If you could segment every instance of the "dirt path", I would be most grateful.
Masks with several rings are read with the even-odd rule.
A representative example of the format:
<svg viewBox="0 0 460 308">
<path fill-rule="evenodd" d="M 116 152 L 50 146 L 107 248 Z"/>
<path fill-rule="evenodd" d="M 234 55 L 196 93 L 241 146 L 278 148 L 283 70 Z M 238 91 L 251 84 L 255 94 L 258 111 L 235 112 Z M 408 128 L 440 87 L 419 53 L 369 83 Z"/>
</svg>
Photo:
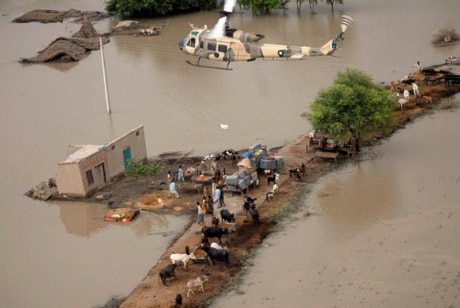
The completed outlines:
<svg viewBox="0 0 460 308">
<path fill-rule="evenodd" d="M 174 305 L 176 294 L 182 294 L 184 305 L 190 307 L 204 307 L 208 299 L 218 294 L 221 289 L 231 281 L 241 268 L 245 260 L 250 254 L 251 248 L 260 243 L 270 231 L 270 227 L 275 223 L 269 219 L 270 213 L 282 204 L 288 202 L 292 192 L 299 192 L 299 187 L 306 184 L 306 180 L 301 182 L 294 178 L 290 178 L 288 170 L 295 167 L 300 167 L 303 162 L 307 164 L 307 168 L 315 168 L 317 164 L 312 161 L 315 153 L 311 152 L 306 153 L 306 138 L 301 138 L 298 142 L 278 151 L 277 155 L 283 156 L 285 166 L 280 175 L 280 191 L 271 202 L 264 202 L 266 192 L 271 190 L 272 184 L 268 185 L 266 178 L 262 175 L 260 187 L 255 189 L 251 189 L 247 195 L 257 199 L 256 203 L 261 219 L 261 225 L 255 226 L 250 217 L 243 214 L 241 205 L 246 196 L 226 194 L 225 199 L 226 208 L 236 216 L 235 231 L 221 241 L 229 248 L 230 266 L 225 267 L 223 263 L 217 263 L 211 266 L 206 263 L 191 263 L 187 271 L 178 267 L 176 271 L 177 279 L 171 281 L 170 286 L 163 286 L 158 280 L 159 270 L 170 263 L 169 256 L 173 253 L 183 253 L 188 245 L 192 250 L 200 244 L 202 237 L 201 230 L 202 226 L 197 224 L 195 220 L 164 254 L 161 259 L 133 291 L 121 307 L 170 307 Z M 203 274 L 207 276 L 209 280 L 205 283 L 205 293 L 196 292 L 190 298 L 186 298 L 186 284 L 188 280 L 194 279 Z M 181 212 L 195 211 L 194 204 L 197 197 L 184 196 L 179 199 L 173 199 L 168 206 L 169 210 L 172 208 L 183 207 L 178 204 L 188 204 Z M 211 226 L 211 216 L 206 216 L 204 225 Z M 214 215 L 220 218 L 217 210 Z"/>
<path fill-rule="evenodd" d="M 294 202 L 307 183 L 315 181 L 321 176 L 345 160 L 341 158 L 337 164 L 332 161 L 314 161 L 314 150 L 306 151 L 307 135 L 300 138 L 295 142 L 276 151 L 276 155 L 283 157 L 285 166 L 280 173 L 280 191 L 270 203 L 264 203 L 265 193 L 271 190 L 271 185 L 267 184 L 266 178 L 262 176 L 260 187 L 249 191 L 248 195 L 258 199 L 256 203 L 261 219 L 261 225 L 254 226 L 251 219 L 243 214 L 241 206 L 245 196 L 225 194 L 225 200 L 226 208 L 236 215 L 235 230 L 229 237 L 223 237 L 223 244 L 229 248 L 230 264 L 227 268 L 223 263 L 218 263 L 211 266 L 205 263 L 195 263 L 191 262 L 186 272 L 179 266 L 176 270 L 177 279 L 171 281 L 170 286 L 164 286 L 159 282 L 158 275 L 160 269 L 170 263 L 169 256 L 173 253 L 184 253 L 186 245 L 192 250 L 200 244 L 202 237 L 200 230 L 202 226 L 197 224 L 195 220 L 185 227 L 184 232 L 165 252 L 158 262 L 152 268 L 145 277 L 120 306 L 124 308 L 139 307 L 174 307 L 176 295 L 181 294 L 183 298 L 183 307 L 206 307 L 211 299 L 227 286 L 234 281 L 251 252 L 266 236 L 276 222 L 276 214 Z M 191 192 L 183 192 L 180 199 L 167 198 L 167 190 L 153 190 L 149 188 L 149 182 L 153 179 L 140 183 L 141 179 L 126 179 L 124 188 L 115 186 L 99 193 L 108 195 L 116 203 L 163 213 L 190 214 L 196 215 L 195 202 L 201 199 L 201 195 Z M 428 103 L 421 98 L 414 98 L 407 105 L 405 111 L 395 110 L 395 114 L 398 120 L 395 130 L 402 127 L 411 120 L 432 110 L 438 106 L 439 98 L 449 96 L 460 91 L 459 87 L 432 86 L 428 87 L 421 85 L 420 90 L 422 96 L 429 96 L 433 100 Z M 186 297 L 186 282 L 201 275 L 206 275 L 208 279 L 204 286 L 205 292 L 197 292 L 189 298 Z M 289 169 L 299 167 L 304 162 L 307 167 L 307 176 L 300 181 L 289 177 Z M 184 162 L 179 161 L 166 166 L 164 173 L 152 180 L 157 184 L 164 180 L 167 169 L 176 170 L 179 164 Z M 228 175 L 237 167 L 230 161 L 223 162 Z M 165 200 L 166 208 L 160 208 L 155 201 L 158 196 Z M 205 225 L 211 226 L 211 215 L 205 218 Z M 138 190 L 126 190 L 130 186 Z M 380 135 L 375 138 L 388 137 Z M 215 211 L 216 217 L 221 216 Z"/>
</svg>

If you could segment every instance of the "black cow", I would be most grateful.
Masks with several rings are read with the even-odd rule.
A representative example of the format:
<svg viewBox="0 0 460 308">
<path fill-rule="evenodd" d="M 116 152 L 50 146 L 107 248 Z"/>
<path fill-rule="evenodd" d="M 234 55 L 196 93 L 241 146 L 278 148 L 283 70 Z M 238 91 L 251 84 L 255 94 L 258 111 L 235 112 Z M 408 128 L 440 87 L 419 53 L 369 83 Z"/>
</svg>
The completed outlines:
<svg viewBox="0 0 460 308">
<path fill-rule="evenodd" d="M 224 249 L 217 249 L 212 247 L 204 246 L 201 248 L 207 253 L 208 259 L 209 264 L 212 265 L 214 261 L 218 261 L 222 262 L 227 266 L 229 266 L 229 252 Z"/>
<path fill-rule="evenodd" d="M 219 227 L 208 227 L 206 226 L 202 228 L 202 233 L 203 233 L 205 238 L 212 238 L 216 237 L 219 239 L 219 243 L 221 243 L 221 238 L 225 231 Z"/>
<path fill-rule="evenodd" d="M 163 284 L 163 285 L 167 285 L 166 282 L 166 280 L 172 278 L 176 278 L 175 271 L 176 266 L 177 268 L 177 264 L 170 264 L 160 270 L 159 275 L 160 278 Z"/>
<path fill-rule="evenodd" d="M 233 222 L 235 221 L 235 217 L 233 213 L 231 214 L 227 209 L 223 209 L 220 211 L 221 217 L 221 221 L 224 222 Z"/>
</svg>

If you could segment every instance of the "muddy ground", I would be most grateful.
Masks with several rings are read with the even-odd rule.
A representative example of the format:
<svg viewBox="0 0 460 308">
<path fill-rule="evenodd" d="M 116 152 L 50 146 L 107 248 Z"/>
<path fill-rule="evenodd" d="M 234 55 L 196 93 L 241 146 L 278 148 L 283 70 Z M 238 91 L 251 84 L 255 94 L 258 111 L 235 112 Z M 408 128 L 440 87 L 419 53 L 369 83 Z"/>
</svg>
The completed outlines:
<svg viewBox="0 0 460 308">
<path fill-rule="evenodd" d="M 168 286 L 163 286 L 158 279 L 159 270 L 170 263 L 169 256 L 173 253 L 184 253 L 187 245 L 192 251 L 201 243 L 202 235 L 200 231 L 202 226 L 196 223 L 196 201 L 201 200 L 202 191 L 197 192 L 189 187 L 182 190 L 179 186 L 180 199 L 168 198 L 167 186 L 160 184 L 167 181 L 167 171 L 176 172 L 180 164 L 185 169 L 192 167 L 205 172 L 210 169 L 210 161 L 206 162 L 208 168 L 202 169 L 201 158 L 195 158 L 179 153 L 169 153 L 157 158 L 165 166 L 162 173 L 154 177 L 145 178 L 137 177 L 123 177 L 111 183 L 93 195 L 91 201 L 106 202 L 115 207 L 132 207 L 160 213 L 177 214 L 192 214 L 193 219 L 188 226 L 184 226 L 184 233 L 176 239 L 128 297 L 121 303 L 121 307 L 174 307 L 176 295 L 181 294 L 183 298 L 182 307 L 206 307 L 221 290 L 238 281 L 238 276 L 251 252 L 271 232 L 275 229 L 277 220 L 296 206 L 301 195 L 305 192 L 306 184 L 316 181 L 320 176 L 350 159 L 368 159 L 369 157 L 340 158 L 338 162 L 327 160 L 318 160 L 314 158 L 315 149 L 307 149 L 307 135 L 290 144 L 275 150 L 276 155 L 283 157 L 284 167 L 280 172 L 280 189 L 271 202 L 264 202 L 266 192 L 272 190 L 264 175 L 260 176 L 260 187 L 248 190 L 247 196 L 258 198 L 256 202 L 262 224 L 255 226 L 250 217 L 242 213 L 241 203 L 246 197 L 238 194 L 225 193 L 225 207 L 236 215 L 234 230 L 229 236 L 224 236 L 222 242 L 229 248 L 230 266 L 225 266 L 222 262 L 212 265 L 202 262 L 190 262 L 186 271 L 179 266 L 176 270 L 177 279 L 171 280 Z M 397 122 L 393 131 L 397 130 L 418 116 L 433 112 L 437 108 L 443 107 L 440 100 L 460 91 L 460 87 L 440 84 L 431 86 L 419 85 L 422 98 L 411 98 L 403 112 L 397 107 L 394 112 Z M 194 289 L 195 295 L 187 298 L 186 282 L 201 275 L 206 275 L 209 279 L 204 285 L 204 293 Z M 236 161 L 220 159 L 217 167 L 221 169 L 225 168 L 227 175 L 237 170 Z M 289 169 L 300 167 L 302 163 L 306 164 L 307 174 L 299 180 L 289 176 Z M 375 134 L 374 142 L 389 135 Z M 210 226 L 212 215 L 205 217 L 205 225 Z M 157 197 L 161 197 L 165 204 L 164 208 L 158 205 Z M 215 211 L 214 215 L 220 218 L 219 212 Z"/>
</svg>

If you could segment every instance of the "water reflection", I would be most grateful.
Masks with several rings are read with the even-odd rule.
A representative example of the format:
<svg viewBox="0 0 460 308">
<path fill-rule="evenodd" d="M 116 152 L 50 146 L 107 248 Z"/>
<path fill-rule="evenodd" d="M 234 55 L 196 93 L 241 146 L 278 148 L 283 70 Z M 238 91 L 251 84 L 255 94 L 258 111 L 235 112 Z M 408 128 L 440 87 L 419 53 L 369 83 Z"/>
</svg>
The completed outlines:
<svg viewBox="0 0 460 308">
<path fill-rule="evenodd" d="M 60 218 L 66 229 L 67 233 L 80 237 L 89 237 L 96 233 L 108 228 L 129 228 L 137 237 L 142 238 L 148 236 L 157 236 L 168 237 L 177 233 L 177 226 L 174 219 L 171 220 L 172 216 L 152 213 L 153 212 L 142 211 L 133 221 L 124 223 L 108 222 L 104 222 L 104 216 L 109 209 L 106 205 L 97 203 L 79 202 L 72 202 L 54 201 L 49 203 L 59 207 Z M 188 216 L 184 216 L 180 220 L 187 220 Z"/>
<path fill-rule="evenodd" d="M 75 235 L 81 237 L 87 237 L 94 233 L 98 232 L 108 225 L 104 221 L 104 216 L 107 211 L 107 206 L 95 203 L 73 202 L 51 202 L 51 204 L 57 205 L 59 208 L 60 217 L 62 222 L 65 226 L 66 230 L 69 234 Z"/>
</svg>

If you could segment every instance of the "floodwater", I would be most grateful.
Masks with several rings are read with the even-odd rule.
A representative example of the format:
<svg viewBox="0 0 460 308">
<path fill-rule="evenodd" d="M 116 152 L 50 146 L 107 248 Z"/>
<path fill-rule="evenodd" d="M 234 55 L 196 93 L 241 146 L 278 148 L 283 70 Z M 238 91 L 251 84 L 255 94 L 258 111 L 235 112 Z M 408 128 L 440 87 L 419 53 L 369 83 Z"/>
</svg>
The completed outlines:
<svg viewBox="0 0 460 308">
<path fill-rule="evenodd" d="M 33 201 L 23 195 L 29 188 L 56 173 L 58 162 L 64 159 L 67 144 L 103 144 L 142 124 L 145 128 L 148 155 L 152 156 L 169 151 L 192 151 L 197 155 L 230 148 L 244 148 L 256 143 L 279 146 L 295 139 L 309 130 L 311 126 L 301 116 L 320 89 L 329 86 L 338 72 L 348 67 L 358 68 L 372 75 L 377 82 L 396 80 L 412 71 L 412 64 L 419 60 L 425 65 L 441 63 L 447 56 L 460 54 L 460 45 L 435 49 L 430 43 L 433 34 L 442 28 L 452 27 L 460 31 L 457 0 L 429 1 L 349 1 L 333 15 L 323 3 L 312 16 L 307 8 L 298 16 L 293 6 L 289 11 L 256 18 L 249 13 L 232 16 L 231 26 L 266 35 L 264 41 L 297 45 L 320 46 L 337 34 L 341 13 L 352 16 L 355 20 L 335 57 L 313 58 L 302 61 L 260 61 L 231 64 L 232 71 L 196 68 L 186 64 L 185 60 L 195 61 L 179 53 L 176 43 L 190 30 L 189 23 L 214 25 L 218 16 L 214 13 L 199 13 L 151 21 L 165 26 L 161 35 L 156 37 L 114 37 L 104 48 L 110 103 L 113 114 L 107 115 L 106 110 L 100 54 L 96 51 L 78 63 L 39 65 L 19 64 L 20 57 L 32 57 L 59 36 L 69 36 L 80 27 L 67 21 L 55 24 L 14 24 L 11 20 L 33 9 L 57 9 L 103 10 L 104 1 L 21 1 L 3 0 L 0 5 L 0 35 L 2 39 L 0 85 L 2 159 L 0 165 L 3 176 L 0 182 L 0 242 L 2 249 L 0 260 L 2 307 L 89 307 L 103 303 L 113 295 L 126 296 L 143 277 L 186 223 L 189 217 L 160 216 L 142 212 L 138 220 L 124 226 L 100 222 L 106 209 L 103 205 Z M 406 288 L 413 302 L 419 293 L 410 291 L 419 287 L 433 296 L 421 295 L 420 303 L 430 306 L 434 303 L 450 304 L 457 294 L 451 290 L 458 272 L 449 270 L 458 264 L 458 237 L 458 176 L 457 162 L 454 155 L 459 149 L 454 124 L 460 116 L 454 111 L 425 118 L 394 136 L 378 150 L 378 158 L 345 168 L 321 180 L 306 198 L 306 204 L 319 214 L 305 219 L 300 215 L 292 226 L 280 234 L 284 241 L 268 240 L 266 246 L 298 245 L 294 234 L 303 234 L 305 258 L 292 257 L 289 278 L 275 283 L 274 274 L 282 277 L 286 263 L 272 263 L 273 276 L 261 276 L 252 271 L 245 284 L 257 284 L 262 289 L 224 301 L 241 300 L 258 305 L 279 306 L 280 302 L 300 307 L 303 300 L 322 306 L 367 306 L 376 297 L 382 306 L 389 297 L 397 304 L 404 303 Z M 424 271 L 420 281 L 400 290 L 392 290 L 392 283 L 408 277 L 433 259 L 437 248 L 444 246 L 430 272 Z M 261 252 L 254 263 L 283 261 L 287 256 L 278 251 L 271 254 Z M 391 268 L 400 267 L 405 271 L 394 278 L 383 264 L 372 263 L 382 259 Z M 106 32 L 115 21 L 107 20 L 94 24 L 98 32 Z M 285 291 L 283 297 L 259 295 L 277 287 Z M 429 224 L 445 237 L 441 242 L 423 227 Z M 395 230 L 405 229 L 411 240 L 401 241 Z M 406 247 L 413 249 L 402 256 L 396 255 Z M 219 123 L 229 124 L 229 130 L 221 131 Z M 429 288 L 433 281 L 439 282 L 437 291 Z M 352 274 L 350 281 L 336 279 Z M 332 302 L 334 292 L 343 295 Z M 436 212 L 432 203 L 443 207 Z M 433 218 L 447 220 L 439 224 Z"/>
</svg>

